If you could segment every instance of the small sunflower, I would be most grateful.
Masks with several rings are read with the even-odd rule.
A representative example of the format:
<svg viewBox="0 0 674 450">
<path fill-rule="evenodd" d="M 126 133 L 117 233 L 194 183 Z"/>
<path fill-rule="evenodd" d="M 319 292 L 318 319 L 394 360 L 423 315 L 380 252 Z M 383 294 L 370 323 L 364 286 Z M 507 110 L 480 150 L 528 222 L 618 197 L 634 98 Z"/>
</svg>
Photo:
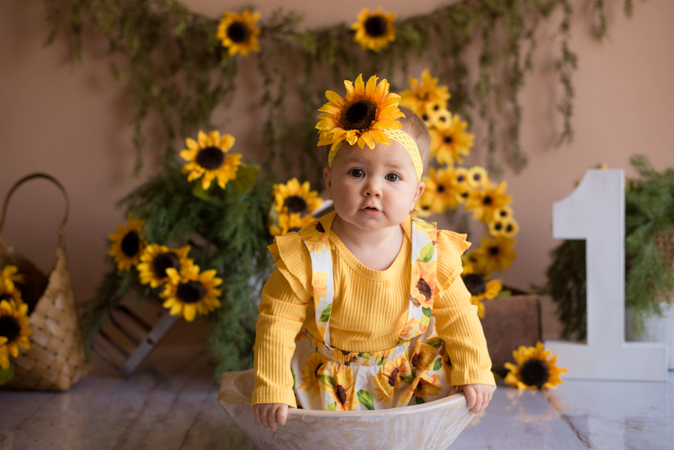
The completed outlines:
<svg viewBox="0 0 674 450">
<path fill-rule="evenodd" d="M 139 262 L 141 254 L 146 245 L 146 241 L 141 238 L 141 229 L 146 221 L 136 218 L 133 214 L 129 213 L 126 227 L 117 223 L 117 232 L 108 235 L 111 245 L 109 255 L 113 257 L 119 271 L 129 271 L 131 267 Z"/>
<path fill-rule="evenodd" d="M 433 213 L 441 213 L 448 207 L 454 209 L 462 202 L 461 194 L 462 192 L 455 183 L 454 170 L 450 168 L 445 169 L 429 169 L 429 175 L 423 178 L 426 185 L 423 196 L 425 196 L 424 202 L 430 209 Z"/>
<path fill-rule="evenodd" d="M 428 194 L 426 189 L 417 202 L 415 206 L 415 210 L 414 211 L 417 216 L 422 217 L 426 217 L 430 216 L 433 212 L 431 208 L 432 199 L 432 195 Z"/>
<path fill-rule="evenodd" d="M 510 268 L 513 260 L 516 258 L 516 253 L 512 248 L 516 241 L 513 239 L 501 237 L 494 238 L 496 239 L 483 238 L 481 246 L 475 251 L 476 255 L 480 261 L 478 265 L 485 270 L 481 271 L 486 277 L 495 270 L 501 272 L 506 268 Z"/>
<path fill-rule="evenodd" d="M 381 7 L 372 12 L 367 9 L 361 10 L 356 22 L 352 24 L 351 29 L 356 31 L 353 41 L 360 44 L 363 50 L 369 49 L 376 52 L 387 47 L 389 43 L 395 41 L 395 30 L 393 23 L 395 17 L 395 13 L 385 13 Z"/>
<path fill-rule="evenodd" d="M 269 227 L 270 234 L 273 236 L 278 236 L 283 235 L 289 232 L 297 232 L 313 221 L 314 217 L 308 215 L 306 216 L 302 216 L 298 213 L 288 213 L 290 214 L 281 213 L 278 217 L 278 222 L 277 226 L 273 225 Z"/>
<path fill-rule="evenodd" d="M 412 372 L 408 360 L 404 354 L 383 364 L 379 373 L 374 376 L 374 383 L 377 394 L 377 402 L 383 402 L 387 404 L 391 402 L 395 392 L 400 386 L 404 378 L 410 376 Z"/>
<path fill-rule="evenodd" d="M 389 93 L 389 83 L 384 79 L 377 85 L 377 76 L 371 76 L 365 86 L 361 73 L 355 81 L 355 87 L 349 79 L 344 82 L 347 92 L 345 100 L 334 91 L 326 91 L 326 96 L 329 101 L 318 110 L 322 112 L 318 117 L 321 121 L 315 126 L 319 131 L 320 138 L 318 146 L 331 145 L 331 151 L 338 150 L 344 140 L 351 145 L 358 144 L 361 149 L 366 144 L 373 149 L 376 141 L 389 146 L 392 140 L 382 131 L 386 129 L 402 129 L 402 124 L 395 119 L 405 116 L 398 107 L 400 96 L 394 93 Z"/>
<path fill-rule="evenodd" d="M 425 309 L 432 309 L 434 297 L 436 280 L 434 269 L 433 271 L 430 263 L 424 263 L 420 261 L 416 261 L 413 265 L 412 272 L 412 277 L 414 285 L 411 290 L 410 298 L 415 308 L 420 306 Z"/>
<path fill-rule="evenodd" d="M 140 262 L 137 266 L 139 273 L 139 279 L 142 284 L 149 284 L 153 289 L 169 281 L 168 275 L 166 271 L 169 268 L 174 268 L 181 274 L 189 273 L 189 269 L 193 264 L 193 260 L 186 257 L 190 250 L 190 246 L 186 246 L 179 249 L 170 249 L 165 246 L 153 244 L 147 246 L 140 256 Z"/>
<path fill-rule="evenodd" d="M 352 369 L 342 364 L 337 364 L 333 363 L 328 365 L 327 369 L 320 378 L 320 385 L 321 389 L 328 392 L 334 401 L 335 410 L 340 411 L 352 411 L 357 409 L 358 405 L 358 400 L 355 394 L 355 378 Z"/>
<path fill-rule="evenodd" d="M 517 222 L 513 217 L 508 219 L 496 219 L 488 223 L 489 233 L 493 236 L 501 236 L 509 238 L 513 238 L 519 231 L 519 226 Z"/>
<path fill-rule="evenodd" d="M 229 134 L 221 136 L 219 131 L 212 131 L 207 135 L 202 131 L 198 132 L 198 142 L 190 138 L 185 139 L 188 149 L 181 150 L 180 155 L 188 163 L 183 166 L 182 173 L 189 173 L 188 182 L 202 177 L 201 183 L 204 190 L 209 190 L 212 181 L 216 178 L 219 186 L 224 190 L 228 181 L 236 179 L 241 157 L 240 153 L 225 155 L 234 144 L 235 138 Z"/>
<path fill-rule="evenodd" d="M 0 272 L 0 290 L 4 288 L 4 290 L 8 291 L 14 291 L 16 288 L 15 283 L 20 283 L 24 281 L 24 277 L 22 274 L 18 274 L 18 268 L 14 265 L 6 265 Z"/>
<path fill-rule="evenodd" d="M 516 386 L 519 390 L 549 388 L 556 389 L 557 385 L 562 384 L 560 374 L 567 372 L 567 369 L 555 366 L 557 356 L 555 355 L 548 359 L 552 350 L 543 350 L 543 343 L 539 341 L 535 347 L 530 347 L 520 346 L 517 350 L 513 351 L 513 356 L 517 364 L 505 363 L 505 366 L 509 371 L 505 379 L 505 383 L 512 386 Z"/>
<path fill-rule="evenodd" d="M 461 121 L 459 115 L 453 114 L 448 122 L 435 121 L 435 126 L 430 130 L 431 138 L 431 156 L 434 156 L 440 164 L 452 165 L 455 163 L 463 163 L 463 156 L 470 155 L 470 149 L 473 145 L 474 135 L 465 131 L 468 125 L 467 122 Z"/>
<path fill-rule="evenodd" d="M 14 301 L 18 305 L 22 304 L 23 300 L 21 296 L 21 292 L 17 289 L 10 290 L 4 289 L 0 284 L 0 301 Z"/>
<path fill-rule="evenodd" d="M 170 314 L 184 317 L 189 322 L 193 321 L 197 313 L 201 315 L 206 315 L 222 305 L 217 298 L 221 295 L 221 291 L 215 288 L 223 282 L 220 278 L 215 277 L 217 271 L 209 270 L 201 273 L 198 265 L 192 265 L 184 276 L 180 275 L 175 268 L 170 267 L 166 269 L 170 282 L 166 283 L 164 291 L 160 296 L 166 299 L 163 304 L 164 308 L 170 309 Z"/>
<path fill-rule="evenodd" d="M 474 166 L 468 170 L 468 181 L 470 185 L 473 189 L 477 189 L 484 188 L 488 180 L 488 176 L 486 170 L 482 167 L 478 166 Z"/>
<path fill-rule="evenodd" d="M 323 200 L 317 196 L 317 191 L 311 191 L 309 182 L 307 181 L 300 185 L 296 177 L 284 184 L 275 184 L 272 190 L 275 200 L 276 211 L 280 214 L 298 214 L 303 216 L 312 214 L 322 204 Z"/>
<path fill-rule="evenodd" d="M 446 108 L 443 108 L 431 115 L 429 120 L 431 125 L 428 129 L 432 128 L 439 127 L 445 128 L 451 123 L 452 115 Z"/>
<path fill-rule="evenodd" d="M 329 360 L 320 353 L 314 352 L 307 359 L 304 365 L 303 372 L 301 379 L 302 383 L 297 389 L 306 393 L 310 393 L 312 397 L 317 397 L 320 393 L 320 380 L 321 371 Z"/>
<path fill-rule="evenodd" d="M 493 188 L 490 180 L 487 180 L 484 190 L 473 190 L 466 202 L 467 209 L 473 210 L 474 218 L 484 222 L 490 222 L 494 216 L 495 212 L 502 209 L 510 203 L 512 198 L 504 192 L 508 184 L 504 181 Z"/>
<path fill-rule="evenodd" d="M 33 331 L 29 328 L 28 305 L 24 303 L 19 304 L 12 300 L 2 300 L 0 303 L 0 367 L 7 370 L 9 366 L 8 354 L 16 358 L 19 354 L 19 345 L 27 350 L 30 349 L 29 337 Z"/>
<path fill-rule="evenodd" d="M 251 51 L 260 52 L 257 36 L 260 34 L 260 30 L 254 26 L 260 17 L 258 12 L 251 14 L 248 9 L 244 9 L 241 14 L 230 12 L 223 12 L 223 16 L 218 25 L 217 37 L 221 42 L 224 47 L 228 47 L 228 53 L 230 57 L 235 55 L 238 52 L 245 56 Z"/>
<path fill-rule="evenodd" d="M 450 95 L 446 86 L 437 86 L 438 78 L 431 77 L 429 70 L 425 69 L 422 73 L 420 80 L 412 77 L 408 78 L 410 89 L 405 89 L 402 93 L 401 105 L 409 108 L 421 117 L 426 111 L 426 106 L 431 105 L 438 104 L 438 102 L 446 104 L 450 97 Z"/>
<path fill-rule="evenodd" d="M 485 278 L 482 274 L 476 273 L 461 275 L 465 285 L 471 295 L 470 303 L 478 307 L 478 316 L 483 319 L 484 315 L 484 305 L 482 302 L 483 299 L 491 299 L 496 297 L 502 289 L 502 286 L 499 280 L 493 280 L 486 282 Z"/>
</svg>

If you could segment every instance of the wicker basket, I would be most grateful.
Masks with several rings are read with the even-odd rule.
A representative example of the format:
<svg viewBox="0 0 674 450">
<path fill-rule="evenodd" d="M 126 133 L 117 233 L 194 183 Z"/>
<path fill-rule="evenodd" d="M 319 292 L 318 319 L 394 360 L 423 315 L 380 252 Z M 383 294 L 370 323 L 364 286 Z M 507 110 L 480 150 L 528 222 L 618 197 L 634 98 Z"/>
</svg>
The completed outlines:
<svg viewBox="0 0 674 450">
<path fill-rule="evenodd" d="M 22 285 L 22 295 L 29 308 L 31 333 L 29 350 L 21 349 L 19 357 L 10 361 L 15 373 L 14 378 L 1 388 L 61 391 L 67 390 L 91 369 L 85 358 L 83 339 L 66 257 L 64 231 L 68 215 L 69 202 L 66 191 L 58 181 L 49 175 L 38 173 L 26 176 L 14 184 L 6 196 L 0 220 L 0 233 L 4 224 L 9 200 L 18 187 L 27 181 L 38 178 L 47 179 L 56 185 L 64 195 L 66 202 L 66 212 L 60 227 L 55 266 L 47 277 L 9 244 L 0 238 L 0 267 L 10 264 L 17 266 L 26 279 L 25 289 Z"/>
</svg>

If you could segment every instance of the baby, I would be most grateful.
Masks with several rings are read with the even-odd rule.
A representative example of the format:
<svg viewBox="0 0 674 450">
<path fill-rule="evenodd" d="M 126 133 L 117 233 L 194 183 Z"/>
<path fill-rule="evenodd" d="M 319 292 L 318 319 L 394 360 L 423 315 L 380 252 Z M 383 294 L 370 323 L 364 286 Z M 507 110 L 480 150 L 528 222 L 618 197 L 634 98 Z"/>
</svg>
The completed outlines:
<svg viewBox="0 0 674 450">
<path fill-rule="evenodd" d="M 468 407 L 475 414 L 485 409 L 492 397 L 494 381 L 484 335 L 475 309 L 460 275 L 462 271 L 460 256 L 469 246 L 464 235 L 446 231 L 410 215 L 425 186 L 421 180 L 429 154 L 429 133 L 423 121 L 410 110 L 397 107 L 396 94 L 389 94 L 385 79 L 378 87 L 373 76 L 365 87 L 360 76 L 354 86 L 347 80 L 347 101 L 328 91 L 329 102 L 321 110 L 321 145 L 332 143 L 323 177 L 335 210 L 299 231 L 278 237 L 269 248 L 277 266 L 264 287 L 260 304 L 254 362 L 255 380 L 252 402 L 256 420 L 272 430 L 286 422 L 288 407 L 339 411 L 383 409 L 433 401 L 460 391 L 465 393 Z"/>
</svg>

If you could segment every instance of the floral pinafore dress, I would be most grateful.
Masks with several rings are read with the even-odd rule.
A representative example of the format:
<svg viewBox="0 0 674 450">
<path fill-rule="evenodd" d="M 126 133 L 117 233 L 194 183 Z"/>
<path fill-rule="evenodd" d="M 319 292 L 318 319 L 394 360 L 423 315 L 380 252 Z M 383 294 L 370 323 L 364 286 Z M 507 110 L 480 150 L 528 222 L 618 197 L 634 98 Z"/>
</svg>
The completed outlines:
<svg viewBox="0 0 674 450">
<path fill-rule="evenodd" d="M 333 305 L 334 283 L 329 232 L 320 221 L 314 221 L 298 233 L 310 252 L 312 264 L 312 282 L 317 327 L 322 336 L 313 336 L 304 328 L 296 337 L 296 349 L 291 362 L 294 390 L 298 405 L 305 409 L 346 411 L 383 409 L 423 403 L 446 397 L 450 388 L 451 363 L 445 351 L 444 343 L 435 332 L 434 319 L 431 315 L 436 286 L 436 225 L 416 218 L 412 218 L 412 272 L 407 323 L 400 335 L 398 344 L 393 348 L 369 353 L 344 351 L 331 346 L 329 322 Z"/>
</svg>

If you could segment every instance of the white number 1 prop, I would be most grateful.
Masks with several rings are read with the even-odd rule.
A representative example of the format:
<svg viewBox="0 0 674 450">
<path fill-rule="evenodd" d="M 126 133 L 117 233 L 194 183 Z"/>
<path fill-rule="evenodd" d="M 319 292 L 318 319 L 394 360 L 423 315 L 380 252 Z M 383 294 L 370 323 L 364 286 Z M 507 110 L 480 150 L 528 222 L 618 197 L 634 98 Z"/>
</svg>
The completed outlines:
<svg viewBox="0 0 674 450">
<path fill-rule="evenodd" d="M 553 207 L 553 237 L 563 239 L 586 239 L 587 287 L 587 344 L 564 342 L 546 342 L 546 347 L 558 355 L 558 364 L 569 369 L 564 378 L 620 380 L 667 381 L 667 348 L 664 344 L 633 342 L 625 343 L 624 298 L 625 259 L 624 251 L 625 229 L 624 174 L 622 170 L 593 170 L 587 171 L 580 185 L 569 197 L 555 203 Z"/>
</svg>

